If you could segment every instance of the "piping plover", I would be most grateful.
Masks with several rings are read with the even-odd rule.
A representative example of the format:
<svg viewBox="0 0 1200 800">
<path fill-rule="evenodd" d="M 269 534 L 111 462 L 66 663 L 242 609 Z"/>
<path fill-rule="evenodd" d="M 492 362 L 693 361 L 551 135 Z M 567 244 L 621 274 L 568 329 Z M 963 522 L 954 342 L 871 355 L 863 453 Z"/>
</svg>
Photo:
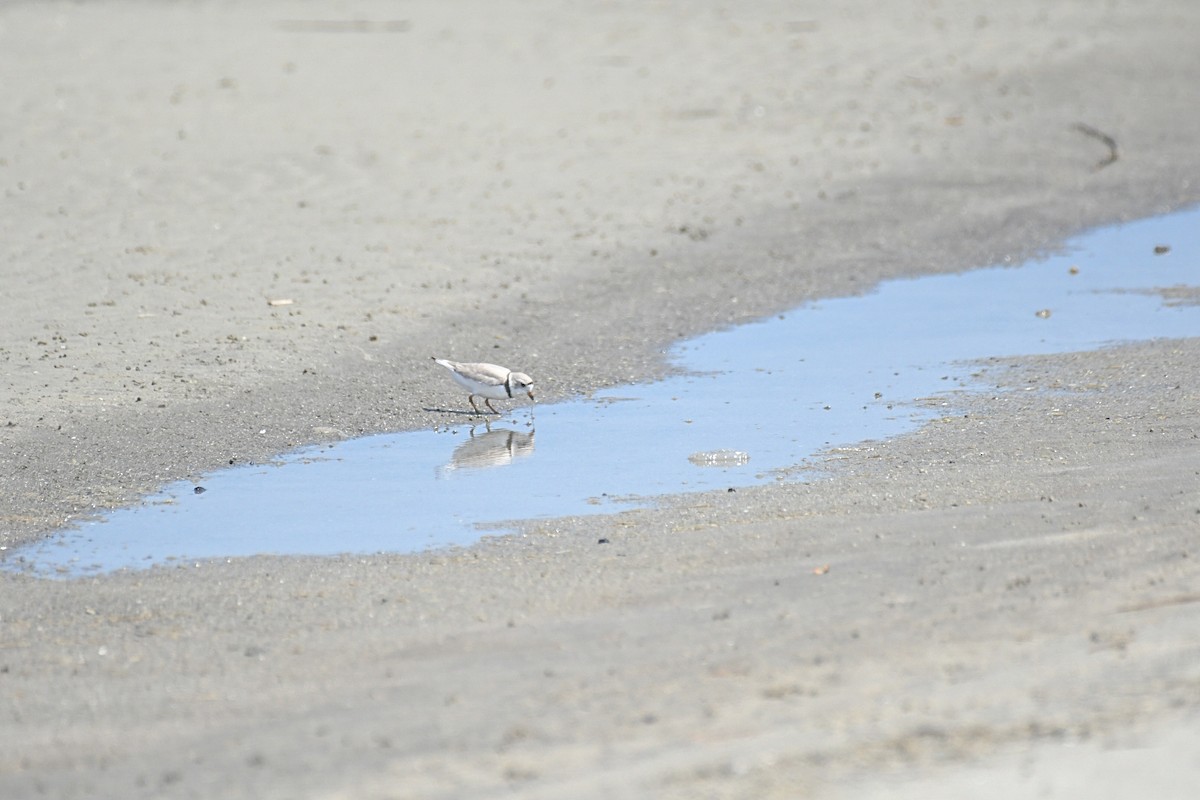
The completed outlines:
<svg viewBox="0 0 1200 800">
<path fill-rule="evenodd" d="M 512 371 L 504 367 L 488 363 L 461 363 L 450 360 L 431 357 L 435 362 L 449 370 L 453 380 L 469 392 L 469 401 L 474 411 L 479 413 L 474 397 L 482 397 L 488 408 L 495 414 L 499 414 L 490 403 L 490 399 L 514 398 L 517 393 L 525 393 L 534 401 L 532 386 L 533 380 L 526 374 Z"/>
</svg>

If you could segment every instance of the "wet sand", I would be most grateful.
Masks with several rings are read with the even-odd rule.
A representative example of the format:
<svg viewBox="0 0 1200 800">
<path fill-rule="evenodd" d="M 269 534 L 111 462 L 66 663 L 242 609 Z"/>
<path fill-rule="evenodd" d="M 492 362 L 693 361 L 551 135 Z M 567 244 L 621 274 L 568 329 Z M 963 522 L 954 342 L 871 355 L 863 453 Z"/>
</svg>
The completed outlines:
<svg viewBox="0 0 1200 800">
<path fill-rule="evenodd" d="M 1019 2 L 1004 7 L 756 4 L 752 9 L 407 4 L 34 4 L 0 10 L 0 71 L 12 96 L 0 134 L 3 409 L 0 500 L 3 551 L 167 482 L 318 441 L 442 424 L 458 396 L 428 355 L 505 362 L 534 374 L 547 401 L 662 373 L 662 350 L 677 338 L 869 287 L 884 278 L 1016 262 L 1089 227 L 1200 202 L 1195 9 L 1185 1 L 1119 10 Z M 981 783 L 1001 792 L 1026 779 L 1061 796 L 1122 796 L 1098 766 L 1121 758 L 1161 796 L 1185 796 L 1200 770 L 1186 757 L 1197 712 L 1198 342 L 1188 339 L 981 365 L 994 388 L 907 437 L 829 454 L 827 478 L 812 483 L 670 499 L 657 509 L 542 524 L 463 552 L 331 559 L 261 558 L 55 583 L 0 575 L 0 794 L 7 796 L 445 797 L 460 796 L 836 797 Z"/>
</svg>

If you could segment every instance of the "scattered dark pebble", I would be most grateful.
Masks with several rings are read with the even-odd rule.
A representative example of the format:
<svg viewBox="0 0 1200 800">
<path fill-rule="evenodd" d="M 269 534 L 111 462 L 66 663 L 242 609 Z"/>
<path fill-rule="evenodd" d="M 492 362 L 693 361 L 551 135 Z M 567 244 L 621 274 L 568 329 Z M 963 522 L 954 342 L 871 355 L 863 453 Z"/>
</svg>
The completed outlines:
<svg viewBox="0 0 1200 800">
<path fill-rule="evenodd" d="M 731 493 L 736 492 L 736 489 L 733 487 L 729 487 L 727 490 L 728 493 Z"/>
<path fill-rule="evenodd" d="M 611 541 L 607 538 L 600 538 L 597 543 L 600 544 L 609 544 Z"/>
<path fill-rule="evenodd" d="M 198 495 L 203 493 L 207 491 L 206 487 L 200 486 L 196 486 L 193 493 Z"/>
<path fill-rule="evenodd" d="M 1154 254 L 1158 255 L 1162 255 L 1170 252 L 1171 249 L 1169 245 L 1156 245 L 1153 250 Z"/>
</svg>

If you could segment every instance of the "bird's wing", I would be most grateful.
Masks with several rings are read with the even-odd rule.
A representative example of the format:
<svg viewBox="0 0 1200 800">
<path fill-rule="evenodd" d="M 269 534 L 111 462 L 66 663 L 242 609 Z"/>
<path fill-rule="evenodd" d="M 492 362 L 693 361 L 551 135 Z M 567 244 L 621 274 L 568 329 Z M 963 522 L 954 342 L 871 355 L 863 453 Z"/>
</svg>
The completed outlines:
<svg viewBox="0 0 1200 800">
<path fill-rule="evenodd" d="M 490 385 L 500 385 L 504 383 L 511 371 L 506 368 L 498 365 L 487 363 L 464 363 L 456 365 L 456 371 L 465 377 Z"/>
</svg>

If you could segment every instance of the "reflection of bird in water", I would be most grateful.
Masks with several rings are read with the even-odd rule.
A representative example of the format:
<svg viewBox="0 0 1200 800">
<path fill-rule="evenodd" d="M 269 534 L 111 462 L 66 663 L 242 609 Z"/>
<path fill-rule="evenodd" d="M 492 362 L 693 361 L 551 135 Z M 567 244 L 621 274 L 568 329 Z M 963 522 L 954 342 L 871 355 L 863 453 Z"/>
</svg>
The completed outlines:
<svg viewBox="0 0 1200 800">
<path fill-rule="evenodd" d="M 482 469 L 507 465 L 518 459 L 532 455 L 534 448 L 534 430 L 524 433 L 504 428 L 493 429 L 488 425 L 485 433 L 477 434 L 472 426 L 468 439 L 455 448 L 448 463 L 438 469 L 439 477 L 446 477 L 455 470 L 464 469 Z"/>
</svg>

